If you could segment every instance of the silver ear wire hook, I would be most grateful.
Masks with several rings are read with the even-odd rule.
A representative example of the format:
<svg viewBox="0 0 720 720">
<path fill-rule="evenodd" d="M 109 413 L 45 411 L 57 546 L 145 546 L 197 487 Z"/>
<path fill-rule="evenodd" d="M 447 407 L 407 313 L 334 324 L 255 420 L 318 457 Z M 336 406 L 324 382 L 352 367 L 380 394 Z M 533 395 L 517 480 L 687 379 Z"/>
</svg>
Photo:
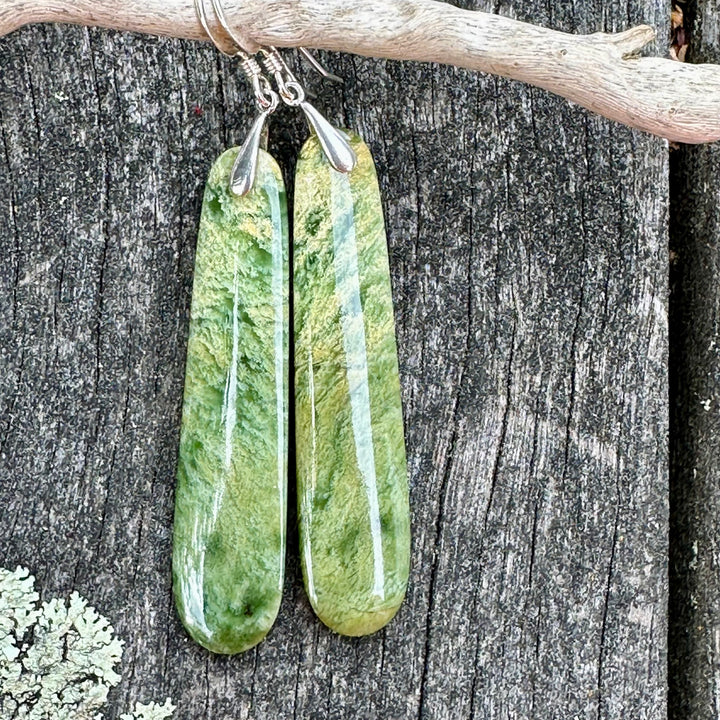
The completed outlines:
<svg viewBox="0 0 720 720">
<path fill-rule="evenodd" d="M 305 100 L 306 96 L 305 91 L 284 59 L 277 49 L 272 46 L 260 48 L 263 64 L 267 72 L 272 75 L 277 85 L 280 96 L 286 104 L 294 107 L 299 105 Z"/>
<path fill-rule="evenodd" d="M 328 160 L 333 168 L 342 173 L 350 173 L 357 164 L 357 158 L 349 142 L 347 135 L 335 127 L 311 104 L 306 99 L 305 91 L 277 49 L 272 46 L 261 48 L 262 61 L 266 70 L 275 80 L 280 97 L 288 106 L 299 107 L 303 111 L 311 128 L 315 133 Z"/>
<path fill-rule="evenodd" d="M 239 153 L 231 174 L 231 188 L 236 194 L 243 195 L 250 191 L 255 176 L 260 140 L 266 117 L 275 110 L 279 102 L 278 94 L 287 105 L 300 108 L 304 113 L 311 128 L 315 133 L 328 160 L 334 169 L 343 173 L 349 173 L 357 165 L 357 158 L 346 135 L 329 123 L 319 111 L 307 101 L 304 89 L 276 48 L 272 46 L 260 48 L 261 58 L 266 71 L 276 82 L 278 93 L 274 91 L 258 62 L 244 50 L 242 39 L 231 27 L 220 0 L 210 0 L 217 20 L 236 48 L 236 53 L 227 53 L 211 30 L 202 0 L 194 0 L 197 14 L 203 29 L 219 50 L 226 55 L 240 58 L 242 67 L 253 86 L 256 101 L 261 113 Z M 302 53 L 311 63 L 313 67 L 325 77 L 339 79 L 324 69 L 307 50 L 301 48 Z"/>
<path fill-rule="evenodd" d="M 219 0 L 212 0 L 213 9 L 220 25 L 235 45 L 235 51 L 231 53 L 224 49 L 216 36 L 211 30 L 202 0 L 194 0 L 197 16 L 204 30 L 217 49 L 226 56 L 239 58 L 242 69 L 252 86 L 256 104 L 260 113 L 254 122 L 246 139 L 239 151 L 230 174 L 230 189 L 235 195 L 244 196 L 251 190 L 256 176 L 259 152 L 263 137 L 266 120 L 278 107 L 280 100 L 256 59 L 245 51 L 240 40 L 232 30 L 228 24 Z"/>
<path fill-rule="evenodd" d="M 234 44 L 236 49 L 232 52 L 228 52 L 224 47 L 210 27 L 204 5 L 204 0 L 194 0 L 195 8 L 199 21 L 208 37 L 222 54 L 232 58 L 239 58 L 242 69 L 253 87 L 255 98 L 261 112 L 268 111 L 273 112 L 279 103 L 279 99 L 257 61 L 243 49 L 240 40 L 230 27 L 218 0 L 212 0 L 213 7 L 220 25 Z"/>
<path fill-rule="evenodd" d="M 219 0 L 211 0 L 213 8 L 219 23 L 223 29 L 234 43 L 236 47 L 240 49 L 246 56 L 250 55 L 245 48 L 244 40 L 234 31 L 228 21 L 221 3 Z"/>
<path fill-rule="evenodd" d="M 203 29 L 208 37 L 218 50 L 223 54 L 230 57 L 234 57 L 237 53 L 230 53 L 225 50 L 217 39 L 214 33 L 211 31 L 207 16 L 204 7 L 203 0 L 194 0 L 195 11 L 199 21 Z"/>
<path fill-rule="evenodd" d="M 299 51 L 310 65 L 314 69 L 324 78 L 341 85 L 344 84 L 344 79 L 328 71 L 314 56 L 310 51 L 303 47 L 298 47 Z"/>
</svg>

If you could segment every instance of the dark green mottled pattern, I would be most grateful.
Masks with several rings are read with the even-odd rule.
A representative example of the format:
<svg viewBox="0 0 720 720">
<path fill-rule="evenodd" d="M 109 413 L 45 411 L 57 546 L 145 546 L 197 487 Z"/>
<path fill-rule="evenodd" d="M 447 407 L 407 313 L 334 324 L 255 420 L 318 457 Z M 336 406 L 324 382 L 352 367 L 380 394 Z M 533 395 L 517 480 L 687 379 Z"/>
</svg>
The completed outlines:
<svg viewBox="0 0 720 720">
<path fill-rule="evenodd" d="M 313 136 L 304 145 L 297 167 L 294 231 L 294 301 L 296 382 L 295 393 L 297 464 L 300 541 L 306 590 L 317 614 L 332 630 L 349 635 L 364 635 L 379 629 L 394 616 L 402 602 L 408 581 L 410 537 L 407 476 L 392 299 L 382 208 L 373 161 L 368 148 L 355 133 L 350 137 L 358 158 L 358 167 L 347 177 L 332 170 Z"/>
<path fill-rule="evenodd" d="M 285 192 L 279 167 L 269 155 L 261 151 L 255 187 L 243 198 L 231 195 L 227 183 L 237 148 L 224 153 L 212 168 L 205 193 L 197 246 L 176 496 L 173 567 L 176 604 L 182 621 L 195 640 L 214 652 L 231 654 L 246 650 L 262 640 L 274 622 L 281 601 L 285 545 L 287 454 L 288 240 Z"/>
</svg>

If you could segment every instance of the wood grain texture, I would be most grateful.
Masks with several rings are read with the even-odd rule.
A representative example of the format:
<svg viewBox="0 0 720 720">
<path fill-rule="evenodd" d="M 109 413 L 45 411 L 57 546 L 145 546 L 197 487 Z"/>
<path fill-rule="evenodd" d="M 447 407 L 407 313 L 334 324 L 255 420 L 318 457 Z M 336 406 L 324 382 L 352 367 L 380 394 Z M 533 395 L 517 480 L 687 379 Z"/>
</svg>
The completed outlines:
<svg viewBox="0 0 720 720">
<path fill-rule="evenodd" d="M 532 24 L 516 19 L 513 8 L 497 2 L 492 5 L 495 13 L 479 12 L 433 0 L 234 0 L 224 3 L 227 13 L 245 49 L 255 53 L 262 44 L 289 47 L 305 46 L 385 58 L 439 62 L 519 80 L 544 88 L 616 121 L 676 141 L 695 143 L 720 139 L 720 66 L 683 65 L 663 57 L 638 57 L 643 49 L 655 39 L 654 28 L 647 25 L 632 27 L 633 22 L 652 21 L 652 4 L 640 4 L 635 15 L 616 12 L 613 4 L 587 33 L 555 29 L 550 9 L 546 28 L 531 15 Z M 63 22 L 191 38 L 204 37 L 191 0 L 0 0 L 0 35 L 32 22 Z M 666 35 L 660 34 L 661 56 Z"/>
<path fill-rule="evenodd" d="M 671 335 L 671 430 L 671 607 L 670 717 L 674 720 L 713 720 L 720 716 L 720 481 L 720 193 L 720 145 L 682 147 L 672 153 L 673 203 L 671 243 L 673 249 Z M 686 20 L 692 32 L 688 62 L 720 62 L 720 1 L 699 0 L 689 6 Z"/>
<path fill-rule="evenodd" d="M 76 28 L 39 25 L 2 40 L 0 192 L 0 554 L 3 566 L 29 565 L 47 597 L 78 590 L 110 618 L 126 642 L 122 685 L 112 696 L 114 715 L 131 701 L 172 696 L 180 720 L 290 718 L 466 719 L 665 718 L 667 595 L 667 291 L 668 155 L 665 143 L 600 118 L 527 86 L 458 69 L 334 56 L 324 59 L 347 80 L 321 102 L 334 122 L 359 130 L 374 151 L 386 210 L 407 440 L 413 535 L 409 596 L 394 621 L 376 636 L 353 640 L 333 635 L 314 617 L 301 586 L 295 516 L 290 517 L 286 591 L 275 628 L 258 648 L 235 658 L 212 657 L 188 639 L 174 613 L 171 590 L 171 523 L 194 246 L 203 184 L 212 161 L 248 129 L 253 112 L 240 73 L 206 45 Z M 500 12 L 572 32 L 591 32 L 649 19 L 666 36 L 666 2 L 566 4 L 516 0 L 495 4 Z M 289 178 L 306 131 L 300 118 L 286 111 L 272 121 L 271 148 Z"/>
</svg>

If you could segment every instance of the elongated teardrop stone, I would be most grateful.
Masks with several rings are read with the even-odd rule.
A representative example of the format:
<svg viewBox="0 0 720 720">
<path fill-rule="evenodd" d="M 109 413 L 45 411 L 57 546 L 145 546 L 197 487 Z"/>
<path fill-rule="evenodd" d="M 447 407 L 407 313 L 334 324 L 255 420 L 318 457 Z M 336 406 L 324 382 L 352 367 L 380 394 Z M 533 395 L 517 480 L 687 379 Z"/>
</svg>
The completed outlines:
<svg viewBox="0 0 720 720">
<path fill-rule="evenodd" d="M 288 348 L 288 233 L 285 191 L 279 167 L 269 155 L 261 150 L 255 183 L 249 194 L 241 198 L 229 192 L 229 176 L 238 148 L 225 152 L 212 167 L 205 192 L 196 253 L 176 494 L 173 560 L 174 592 L 179 616 L 193 639 L 213 652 L 229 654 L 245 651 L 263 639 L 276 618 L 282 594 L 286 532 Z"/>
<path fill-rule="evenodd" d="M 358 159 L 357 167 L 347 176 L 332 169 L 313 135 L 302 149 L 297 167 L 294 231 L 294 280 L 296 451 L 301 554 L 305 586 L 313 608 L 322 621 L 337 633 L 356 636 L 372 633 L 390 621 L 402 603 L 409 577 L 410 531 L 406 461 L 391 288 L 382 208 L 374 165 L 368 148 L 357 134 L 349 134 Z"/>
</svg>

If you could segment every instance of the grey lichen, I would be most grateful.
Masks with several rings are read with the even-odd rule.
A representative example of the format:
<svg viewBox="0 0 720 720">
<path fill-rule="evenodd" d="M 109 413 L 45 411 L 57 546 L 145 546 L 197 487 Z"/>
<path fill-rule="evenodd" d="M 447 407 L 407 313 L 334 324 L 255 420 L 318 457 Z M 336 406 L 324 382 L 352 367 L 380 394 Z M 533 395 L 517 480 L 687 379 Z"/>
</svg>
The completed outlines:
<svg viewBox="0 0 720 720">
<path fill-rule="evenodd" d="M 175 708 L 168 698 L 162 706 L 156 703 L 145 704 L 137 703 L 135 709 L 132 713 L 122 714 L 119 720 L 163 720 L 172 716 Z"/>
<path fill-rule="evenodd" d="M 38 605 L 39 596 L 35 589 L 35 580 L 26 569 L 19 567 L 13 572 L 0 567 L 0 720 L 19 718 L 27 720 L 102 720 L 102 713 L 97 712 L 106 704 L 109 690 L 120 682 L 121 678 L 116 669 L 122 657 L 123 642 L 115 637 L 113 626 L 75 591 L 68 600 L 55 598 Z M 122 715 L 120 720 L 162 720 L 172 716 L 174 708 L 168 699 L 164 705 L 138 703 L 132 713 Z"/>
</svg>

